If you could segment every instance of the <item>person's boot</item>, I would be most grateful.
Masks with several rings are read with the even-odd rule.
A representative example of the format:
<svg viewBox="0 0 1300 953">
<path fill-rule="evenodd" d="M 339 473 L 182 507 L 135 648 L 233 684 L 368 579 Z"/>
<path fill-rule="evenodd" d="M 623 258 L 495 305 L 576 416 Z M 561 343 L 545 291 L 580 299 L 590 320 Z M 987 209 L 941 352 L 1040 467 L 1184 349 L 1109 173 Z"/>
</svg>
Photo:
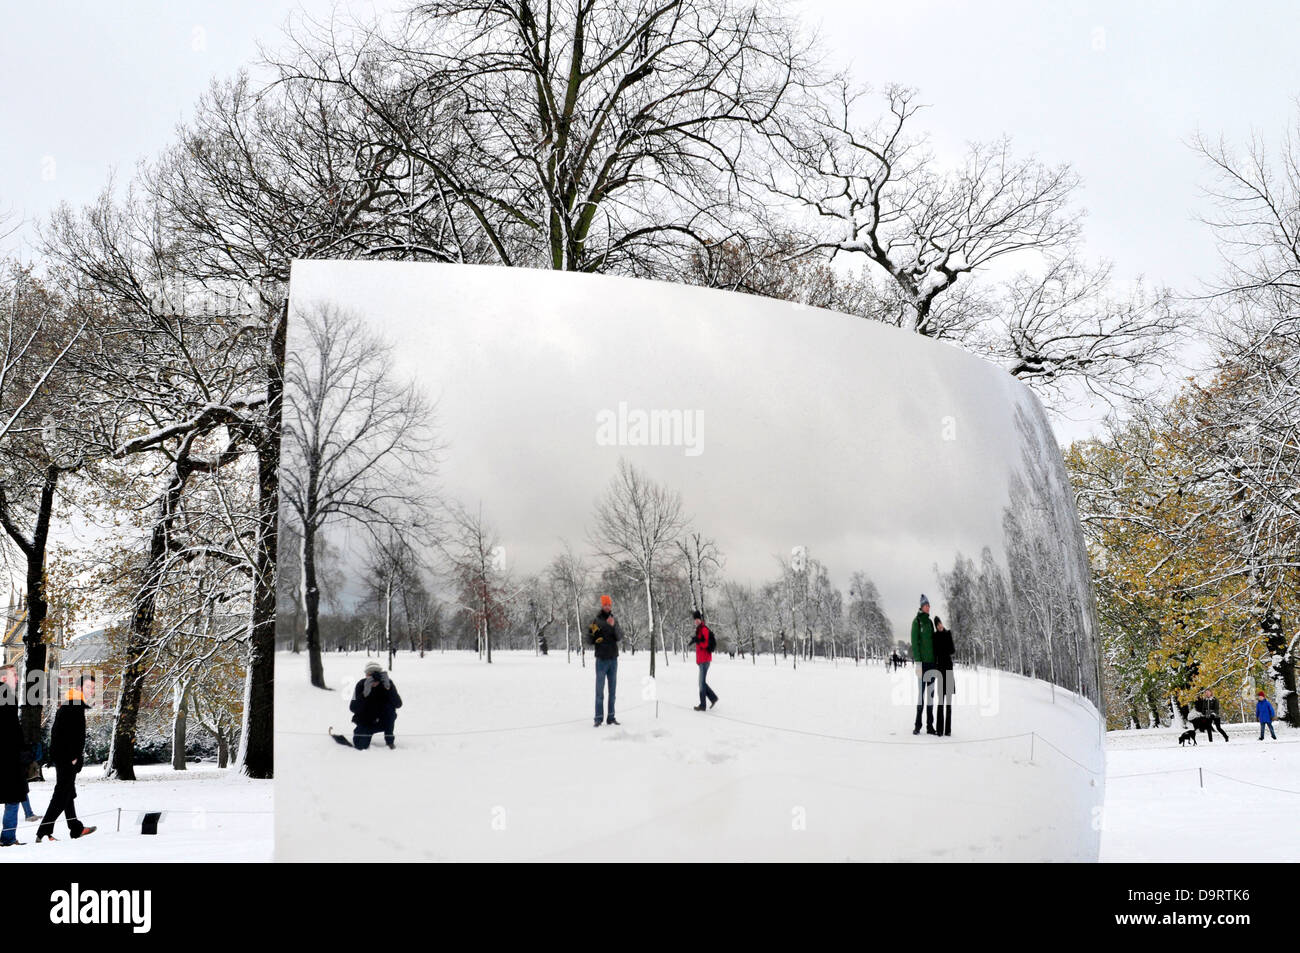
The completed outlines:
<svg viewBox="0 0 1300 953">
<path fill-rule="evenodd" d="M 612 725 L 621 725 L 613 715 L 610 715 L 607 719 L 607 724 Z"/>
<path fill-rule="evenodd" d="M 711 701 L 709 705 L 710 708 L 716 707 L 719 698 L 715 697 Z"/>
<path fill-rule="evenodd" d="M 74 835 L 73 839 L 77 839 L 93 833 L 97 830 L 97 826 L 84 826 L 78 835 Z"/>
<path fill-rule="evenodd" d="M 385 735 L 385 743 L 389 749 L 395 749 L 395 736 L 391 735 Z"/>
<path fill-rule="evenodd" d="M 701 712 L 706 710 L 706 706 L 702 703 L 693 707 L 693 711 L 699 711 Z"/>
<path fill-rule="evenodd" d="M 599 727 L 603 725 L 603 719 L 598 718 L 594 720 L 594 727 Z"/>
</svg>

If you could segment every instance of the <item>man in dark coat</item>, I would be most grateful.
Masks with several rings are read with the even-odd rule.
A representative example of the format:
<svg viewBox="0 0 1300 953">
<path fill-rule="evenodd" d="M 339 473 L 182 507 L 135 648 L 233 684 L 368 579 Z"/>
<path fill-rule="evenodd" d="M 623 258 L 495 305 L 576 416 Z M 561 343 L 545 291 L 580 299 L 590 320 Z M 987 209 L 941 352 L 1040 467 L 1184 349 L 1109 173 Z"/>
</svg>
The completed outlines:
<svg viewBox="0 0 1300 953">
<path fill-rule="evenodd" d="M 401 707 L 402 701 L 388 673 L 377 663 L 371 662 L 364 668 L 365 675 L 356 685 L 350 707 L 354 724 L 353 745 L 359 749 L 368 749 L 373 734 L 382 731 L 387 745 L 390 749 L 395 748 L 395 728 L 396 710 Z"/>
<path fill-rule="evenodd" d="M 589 626 L 587 641 L 593 648 L 595 658 L 596 680 L 595 713 L 594 726 L 599 727 L 604 723 L 619 725 L 615 715 L 615 700 L 618 658 L 618 643 L 621 639 L 621 632 L 615 620 L 612 610 L 612 598 L 607 595 L 601 595 L 601 610 Z M 606 681 L 609 689 L 608 711 L 605 710 L 604 697 Z"/>
<path fill-rule="evenodd" d="M 1216 729 L 1226 742 L 1229 739 L 1221 724 L 1219 703 L 1213 692 L 1207 689 L 1195 703 L 1195 709 L 1206 721 L 1205 731 L 1210 742 L 1213 742 L 1213 734 Z"/>
<path fill-rule="evenodd" d="M 912 623 L 911 636 L 911 650 L 918 680 L 918 693 L 914 734 L 919 734 L 921 730 L 922 709 L 925 708 L 927 734 L 937 734 L 933 720 L 933 708 L 936 674 L 933 646 L 934 629 L 929 613 L 931 607 L 928 599 L 923 593 L 920 598 L 920 608 Z"/>
<path fill-rule="evenodd" d="M 936 721 L 936 731 L 938 735 L 951 735 L 952 707 L 951 698 L 955 691 L 953 675 L 955 648 L 952 632 L 945 627 L 941 619 L 936 615 L 934 619 L 933 646 L 934 664 L 938 674 L 938 699 Z"/>
<path fill-rule="evenodd" d="M 56 770 L 56 783 L 46 812 L 37 830 L 37 844 L 46 838 L 53 840 L 54 825 L 60 814 L 65 814 L 70 837 L 74 839 L 93 833 L 97 827 L 83 825 L 75 815 L 75 778 L 83 765 L 86 734 L 86 708 L 93 703 L 96 684 L 92 675 L 78 676 L 76 687 L 71 688 L 56 714 L 51 732 L 50 759 Z"/>
<path fill-rule="evenodd" d="M 24 756 L 25 742 L 19 716 L 19 693 L 17 673 L 13 665 L 0 665 L 0 801 L 3 805 L 3 821 L 0 830 L 0 846 L 11 846 L 21 844 L 17 839 L 19 807 L 28 797 L 27 766 Z"/>
</svg>

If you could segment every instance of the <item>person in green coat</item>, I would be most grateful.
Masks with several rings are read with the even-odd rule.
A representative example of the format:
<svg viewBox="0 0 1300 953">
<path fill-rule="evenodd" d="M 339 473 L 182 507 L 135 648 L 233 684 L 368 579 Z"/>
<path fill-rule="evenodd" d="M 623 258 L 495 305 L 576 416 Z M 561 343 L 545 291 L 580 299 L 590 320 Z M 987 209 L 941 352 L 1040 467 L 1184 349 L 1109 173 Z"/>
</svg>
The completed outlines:
<svg viewBox="0 0 1300 953">
<path fill-rule="evenodd" d="M 937 735 L 934 725 L 934 706 L 935 684 L 938 674 L 935 664 L 934 647 L 934 628 L 929 614 L 931 606 L 926 595 L 922 594 L 920 598 L 920 608 L 912 623 L 911 636 L 911 651 L 918 679 L 918 692 L 914 736 L 920 733 L 923 706 L 926 714 L 926 734 Z"/>
</svg>

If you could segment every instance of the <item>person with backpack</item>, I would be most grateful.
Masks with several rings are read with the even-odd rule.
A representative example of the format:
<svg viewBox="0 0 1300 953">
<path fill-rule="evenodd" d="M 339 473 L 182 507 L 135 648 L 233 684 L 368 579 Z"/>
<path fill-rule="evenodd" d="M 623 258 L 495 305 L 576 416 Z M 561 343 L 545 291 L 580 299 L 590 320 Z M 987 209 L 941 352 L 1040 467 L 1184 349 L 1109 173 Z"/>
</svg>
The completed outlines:
<svg viewBox="0 0 1300 953">
<path fill-rule="evenodd" d="M 395 748 L 395 722 L 397 711 L 402 705 L 402 700 L 388 673 L 376 662 L 369 662 L 364 669 L 364 677 L 357 682 L 350 705 L 354 726 L 353 747 L 363 750 L 369 748 L 373 733 L 383 732 L 386 745 L 391 749 Z"/>
<path fill-rule="evenodd" d="M 926 734 L 936 735 L 933 714 L 936 673 L 934 650 L 934 627 L 929 614 L 930 606 L 928 599 L 923 593 L 920 597 L 920 607 L 911 627 L 911 651 L 918 681 L 918 692 L 914 730 L 913 734 L 918 735 L 921 730 L 922 709 L 925 708 L 926 722 Z"/>
<path fill-rule="evenodd" d="M 1257 694 L 1256 714 L 1260 727 L 1259 740 L 1263 741 L 1266 727 L 1273 740 L 1277 740 L 1272 722 L 1275 716 L 1275 710 L 1273 705 L 1266 697 L 1264 691 L 1260 690 Z"/>
<path fill-rule="evenodd" d="M 695 626 L 695 632 L 689 643 L 695 645 L 696 657 L 699 674 L 699 703 L 693 710 L 706 711 L 706 698 L 710 708 L 716 706 L 718 698 L 707 682 L 707 673 L 712 660 L 712 654 L 716 649 L 716 637 L 706 624 L 700 611 L 696 610 L 692 615 Z"/>
<path fill-rule="evenodd" d="M 955 693 L 954 668 L 955 647 L 951 630 L 947 629 L 940 618 L 936 615 L 933 620 L 934 624 L 933 641 L 934 662 L 938 677 L 938 690 L 939 694 L 937 706 L 936 733 L 942 736 L 951 736 L 952 706 L 952 697 Z"/>
<path fill-rule="evenodd" d="M 599 727 L 603 724 L 620 725 L 615 716 L 615 699 L 618 658 L 618 644 L 622 636 L 613 614 L 611 596 L 602 594 L 600 611 L 589 626 L 587 641 L 592 647 L 595 656 L 596 684 L 594 727 Z M 605 710 L 604 697 L 606 682 L 609 690 L 608 711 Z"/>
</svg>

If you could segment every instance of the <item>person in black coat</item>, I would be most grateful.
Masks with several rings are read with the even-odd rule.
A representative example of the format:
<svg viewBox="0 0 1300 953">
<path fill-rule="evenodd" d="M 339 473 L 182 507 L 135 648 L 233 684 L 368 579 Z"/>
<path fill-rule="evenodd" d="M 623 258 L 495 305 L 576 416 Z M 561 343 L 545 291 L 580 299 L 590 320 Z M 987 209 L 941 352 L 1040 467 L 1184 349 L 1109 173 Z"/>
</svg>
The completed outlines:
<svg viewBox="0 0 1300 953">
<path fill-rule="evenodd" d="M 51 731 L 50 758 L 56 770 L 56 783 L 46 812 L 37 830 L 37 843 L 46 838 L 55 840 L 53 835 L 54 825 L 60 814 L 65 814 L 70 837 L 74 839 L 93 833 L 97 827 L 83 825 L 77 817 L 75 809 L 75 780 L 84 763 L 84 750 L 86 735 L 86 708 L 93 703 L 96 684 L 93 676 L 83 675 L 78 678 L 76 687 L 70 689 L 66 698 L 57 711 Z"/>
<path fill-rule="evenodd" d="M 397 709 L 403 705 L 395 685 L 386 671 L 378 663 L 372 662 L 365 667 L 365 675 L 356 685 L 350 707 L 354 724 L 353 743 L 357 749 L 368 749 L 373 734 L 382 731 L 388 748 L 395 748 L 395 737 L 394 732 Z"/>
<path fill-rule="evenodd" d="M 0 801 L 3 805 L 3 821 L 0 827 L 0 847 L 21 844 L 17 839 L 18 809 L 28 796 L 27 765 L 24 753 L 26 747 L 19 715 L 19 694 L 17 673 L 13 665 L 0 665 Z"/>
<path fill-rule="evenodd" d="M 952 696 L 955 692 L 954 672 L 953 674 L 955 649 L 952 632 L 944 625 L 939 617 L 935 616 L 933 642 L 934 664 L 939 673 L 939 690 L 938 709 L 936 719 L 936 732 L 940 735 L 951 735 L 952 707 Z"/>
<path fill-rule="evenodd" d="M 618 644 L 623 636 L 613 614 L 612 599 L 609 595 L 602 595 L 600 611 L 589 626 L 586 641 L 594 650 L 596 683 L 594 727 L 599 727 L 603 724 L 619 725 L 615 715 L 615 707 L 618 660 Z M 608 684 L 608 710 L 605 709 L 605 688 Z"/>
<path fill-rule="evenodd" d="M 1210 742 L 1214 740 L 1213 734 L 1214 730 L 1218 731 L 1225 741 L 1230 740 L 1221 725 L 1219 702 L 1212 691 L 1207 689 L 1195 703 L 1195 709 L 1201 717 L 1205 719 L 1204 729 Z"/>
</svg>

